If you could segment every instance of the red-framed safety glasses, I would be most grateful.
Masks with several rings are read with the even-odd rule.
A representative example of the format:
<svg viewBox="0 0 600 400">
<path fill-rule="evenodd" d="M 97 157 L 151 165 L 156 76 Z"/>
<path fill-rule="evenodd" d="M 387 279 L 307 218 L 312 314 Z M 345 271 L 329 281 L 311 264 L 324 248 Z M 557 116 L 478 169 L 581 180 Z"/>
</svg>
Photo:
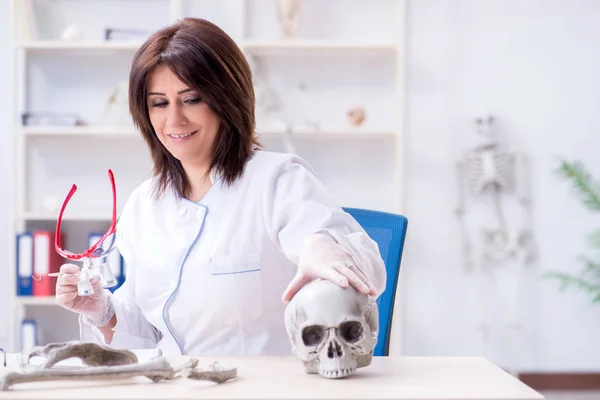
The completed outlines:
<svg viewBox="0 0 600 400">
<path fill-rule="evenodd" d="M 74 183 L 61 208 L 57 221 L 55 239 L 55 249 L 58 254 L 68 259 L 75 260 L 80 260 L 92 258 L 102 258 L 115 249 L 116 241 L 116 225 L 117 221 L 116 214 L 116 190 L 114 176 L 113 172 L 109 168 L 108 173 L 112 188 L 112 221 L 110 226 L 103 236 L 93 245 L 89 249 L 82 253 L 76 254 L 62 248 L 60 241 L 61 224 L 64 212 L 69 201 L 76 191 L 77 187 Z"/>
</svg>

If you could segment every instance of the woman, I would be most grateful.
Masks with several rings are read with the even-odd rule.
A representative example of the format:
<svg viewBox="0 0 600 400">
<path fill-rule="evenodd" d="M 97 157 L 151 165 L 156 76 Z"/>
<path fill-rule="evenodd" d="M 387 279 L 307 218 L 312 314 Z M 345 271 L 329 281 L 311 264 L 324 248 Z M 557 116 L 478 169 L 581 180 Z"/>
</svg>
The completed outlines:
<svg viewBox="0 0 600 400">
<path fill-rule="evenodd" d="M 150 150 L 154 165 L 154 176 L 136 188 L 127 201 L 117 227 L 118 248 L 127 265 L 127 280 L 113 295 L 94 282 L 94 296 L 77 297 L 77 266 L 62 265 L 56 289 L 56 300 L 62 306 L 80 314 L 81 339 L 121 348 L 160 348 L 167 354 L 206 355 L 274 355 L 291 354 L 283 317 L 285 305 L 304 284 L 316 278 L 328 279 L 342 286 L 350 285 L 376 298 L 385 288 L 385 269 L 377 247 L 350 215 L 344 212 L 332 199 L 306 162 L 294 155 L 262 151 L 255 136 L 254 97 L 250 67 L 235 42 L 218 27 L 204 20 L 188 18 L 155 33 L 143 44 L 133 59 L 129 91 L 130 111 Z"/>
</svg>

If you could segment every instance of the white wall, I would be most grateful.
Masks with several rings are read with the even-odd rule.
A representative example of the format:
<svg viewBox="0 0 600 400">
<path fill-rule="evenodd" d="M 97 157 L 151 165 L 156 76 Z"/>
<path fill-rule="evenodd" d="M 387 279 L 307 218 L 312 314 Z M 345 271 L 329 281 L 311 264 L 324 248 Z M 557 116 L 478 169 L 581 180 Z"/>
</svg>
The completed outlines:
<svg viewBox="0 0 600 400">
<path fill-rule="evenodd" d="M 0 98 L 0 150 L 0 179 L 5 189 L 4 194 L 0 196 L 0 254 L 7 256 L 3 259 L 8 259 L 9 251 L 10 214 L 11 200 L 10 190 L 12 189 L 12 147 L 9 118 L 10 114 L 10 82 L 9 78 L 11 61 L 10 44 L 9 34 L 10 34 L 9 2 L 0 0 L 0 93 L 4 93 Z M 6 348 L 8 340 L 7 336 L 8 330 L 8 313 L 9 295 L 12 283 L 7 279 L 11 266 L 4 262 L 0 269 L 0 347 Z"/>
<path fill-rule="evenodd" d="M 527 324 L 525 348 L 520 363 L 522 370 L 600 370 L 600 306 L 592 307 L 587 296 L 573 292 L 557 293 L 554 282 L 542 282 L 535 276 L 551 269 L 578 271 L 576 256 L 584 250 L 584 234 L 598 227 L 598 221 L 580 206 L 566 184 L 559 181 L 553 173 L 559 157 L 581 159 L 600 180 L 598 106 L 600 99 L 600 2 L 589 0 L 560 1 L 556 0 L 416 0 L 409 3 L 407 128 L 408 136 L 408 204 L 409 230 L 404 261 L 405 317 L 403 348 L 410 355 L 449 355 L 484 354 L 505 366 L 507 354 L 499 346 L 487 352 L 474 328 L 477 301 L 472 278 L 461 270 L 457 223 L 452 216 L 456 193 L 453 165 L 457 153 L 473 142 L 473 114 L 486 109 L 497 115 L 501 135 L 512 145 L 531 154 L 535 228 L 540 254 L 537 270 L 529 274 L 527 292 L 522 306 Z"/>
<path fill-rule="evenodd" d="M 595 112 L 600 101 L 600 50 L 600 3 L 593 0 L 556 1 L 552 0 L 409 0 L 407 129 L 408 141 L 408 215 L 410 223 L 403 266 L 405 318 L 402 346 L 406 355 L 459 355 L 484 354 L 501 363 L 506 362 L 500 349 L 486 352 L 473 327 L 476 299 L 471 279 L 461 269 L 457 226 L 452 216 L 456 189 L 453 183 L 452 167 L 456 154 L 471 142 L 473 112 L 486 108 L 498 116 L 502 133 L 510 143 L 531 154 L 534 177 L 535 227 L 541 254 L 536 273 L 553 268 L 577 271 L 576 255 L 584 250 L 582 236 L 594 228 L 594 221 L 575 200 L 565 184 L 559 183 L 552 173 L 556 155 L 582 159 L 600 177 L 600 159 L 594 160 L 593 153 L 599 144 Z M 590 306 L 587 297 L 573 293 L 557 294 L 553 284 L 534 282 L 530 287 L 525 310 L 528 322 L 526 349 L 520 364 L 524 370 L 600 370 L 600 345 L 596 339 L 600 331 L 599 308 Z M 8 2 L 0 1 L 0 61 L 9 58 Z M 10 197 L 0 197 L 0 253 L 7 254 Z M 0 277 L 0 347 L 4 344 L 8 283 Z M 5 142 L 0 147 L 0 172 L 4 182 L 12 180 L 10 144 Z M 8 139 L 8 96 L 0 96 L 0 130 Z M 0 63 L 0 91 L 7 94 L 9 62 Z M 5 274 L 11 266 L 0 269 Z"/>
</svg>

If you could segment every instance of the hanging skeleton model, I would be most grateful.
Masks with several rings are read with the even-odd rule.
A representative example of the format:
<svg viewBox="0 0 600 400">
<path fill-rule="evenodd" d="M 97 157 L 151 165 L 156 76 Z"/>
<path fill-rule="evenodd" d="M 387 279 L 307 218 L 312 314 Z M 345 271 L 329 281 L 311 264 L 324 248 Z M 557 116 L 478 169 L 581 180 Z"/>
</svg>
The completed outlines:
<svg viewBox="0 0 600 400">
<path fill-rule="evenodd" d="M 522 324 L 519 318 L 520 304 L 526 267 L 533 262 L 534 250 L 531 228 L 531 203 L 529 195 L 528 174 L 528 166 L 525 155 L 501 145 L 496 139 L 493 116 L 488 116 L 475 119 L 478 143 L 464 153 L 457 163 L 457 168 L 459 183 L 459 194 L 456 212 L 460 224 L 464 261 L 467 270 L 475 276 L 477 284 L 479 315 L 478 326 L 485 340 L 489 339 L 492 322 L 500 317 L 486 304 L 504 297 L 502 308 L 504 312 L 503 319 L 505 324 L 503 331 L 509 347 L 504 353 L 511 358 L 509 369 L 514 375 L 518 353 L 518 346 L 521 341 Z M 510 286 L 514 289 L 509 298 L 506 298 L 506 288 L 500 292 L 496 274 L 500 270 L 510 277 Z M 496 291 L 490 291 L 487 285 L 491 285 Z"/>
</svg>

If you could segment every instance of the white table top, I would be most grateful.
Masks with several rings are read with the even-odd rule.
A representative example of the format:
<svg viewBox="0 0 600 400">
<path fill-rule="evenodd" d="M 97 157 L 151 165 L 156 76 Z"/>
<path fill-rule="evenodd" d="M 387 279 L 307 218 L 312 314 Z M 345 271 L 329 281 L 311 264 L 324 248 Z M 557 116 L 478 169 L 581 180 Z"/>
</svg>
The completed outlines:
<svg viewBox="0 0 600 400">
<path fill-rule="evenodd" d="M 199 368 L 205 368 L 214 362 L 238 368 L 238 378 L 222 384 L 184 379 L 154 383 L 144 377 L 133 378 L 121 381 L 66 381 L 15 384 L 9 391 L 0 392 L 0 399 L 98 399 L 215 399 L 219 398 L 238 399 L 393 399 L 480 399 L 518 399 L 523 400 L 540 399 L 544 397 L 501 369 L 482 358 L 424 357 L 375 357 L 370 366 L 360 369 L 351 377 L 335 380 L 324 378 L 318 375 L 306 375 L 299 361 L 293 357 L 249 357 L 245 358 L 200 358 Z M 7 369 L 19 370 L 14 355 L 9 355 Z M 168 360 L 176 367 L 188 357 L 175 357 Z M 6 370 L 0 366 L 0 374 Z"/>
</svg>

